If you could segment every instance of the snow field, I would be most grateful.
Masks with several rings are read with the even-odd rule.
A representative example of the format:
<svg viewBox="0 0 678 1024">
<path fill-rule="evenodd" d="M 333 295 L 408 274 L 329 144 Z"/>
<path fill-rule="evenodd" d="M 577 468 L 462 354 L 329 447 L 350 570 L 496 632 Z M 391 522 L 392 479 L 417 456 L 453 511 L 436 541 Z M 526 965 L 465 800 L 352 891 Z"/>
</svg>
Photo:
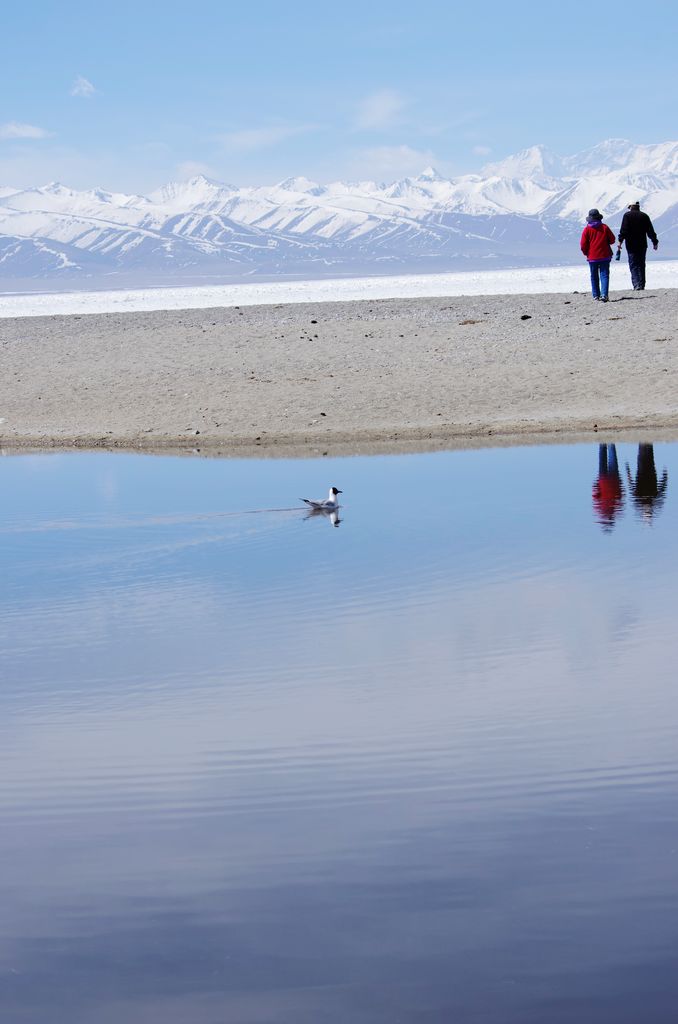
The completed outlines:
<svg viewBox="0 0 678 1024">
<path fill-rule="evenodd" d="M 0 318 L 189 309 L 231 306 L 453 296 L 589 292 L 589 276 L 586 262 L 572 266 L 438 274 L 246 283 L 215 286 L 152 288 L 133 290 L 89 291 L 0 295 Z M 648 258 L 648 290 L 678 287 L 678 261 L 659 261 Z M 623 291 L 631 288 L 628 266 L 625 261 L 611 264 L 611 291 Z"/>
</svg>

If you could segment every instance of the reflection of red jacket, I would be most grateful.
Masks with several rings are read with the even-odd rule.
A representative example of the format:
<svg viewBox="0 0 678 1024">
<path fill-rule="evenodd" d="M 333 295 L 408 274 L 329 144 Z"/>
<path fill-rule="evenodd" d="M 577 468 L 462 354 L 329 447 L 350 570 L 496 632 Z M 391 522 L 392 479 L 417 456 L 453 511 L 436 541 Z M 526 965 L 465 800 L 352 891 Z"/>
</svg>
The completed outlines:
<svg viewBox="0 0 678 1024">
<path fill-rule="evenodd" d="M 609 474 L 599 476 L 593 485 L 593 503 L 599 518 L 602 522 L 611 524 L 622 507 L 623 503 L 623 495 L 620 476 Z"/>
<path fill-rule="evenodd" d="M 612 258 L 612 251 L 611 246 L 615 241 L 615 236 L 609 227 L 601 222 L 595 225 L 588 224 L 584 229 L 581 238 L 580 245 L 582 253 L 586 256 L 588 261 L 607 260 Z"/>
</svg>

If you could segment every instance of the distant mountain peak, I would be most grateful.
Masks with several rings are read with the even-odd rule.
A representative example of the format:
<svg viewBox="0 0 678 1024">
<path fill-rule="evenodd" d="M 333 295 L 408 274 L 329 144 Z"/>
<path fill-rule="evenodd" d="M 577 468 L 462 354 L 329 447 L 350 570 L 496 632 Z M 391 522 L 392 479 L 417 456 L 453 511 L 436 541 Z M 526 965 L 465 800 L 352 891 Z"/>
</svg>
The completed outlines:
<svg viewBox="0 0 678 1024">
<path fill-rule="evenodd" d="M 224 184 L 201 173 L 186 180 L 185 184 L 194 187 L 207 186 L 219 188 L 225 187 Z"/>
<path fill-rule="evenodd" d="M 170 182 L 149 194 L 148 198 L 152 202 L 173 207 L 191 209 L 227 196 L 237 191 L 235 186 L 213 180 L 201 174 L 187 180 Z"/>
<path fill-rule="evenodd" d="M 560 157 L 543 144 L 537 144 L 508 157 L 502 161 L 485 165 L 483 169 L 483 174 L 494 177 L 517 178 L 528 178 L 537 176 L 558 177 L 563 174 L 563 165 Z"/>
<path fill-rule="evenodd" d="M 678 173 L 678 142 L 668 142 L 653 144 L 636 144 L 626 139 L 609 139 L 567 158 L 563 162 L 569 174 L 578 177 L 589 175 L 599 175 L 622 170 L 632 174 Z"/>
<path fill-rule="evenodd" d="M 601 176 L 620 171 L 625 171 L 630 174 L 678 174 L 678 142 L 667 142 L 655 144 L 636 144 L 626 139 L 614 138 L 606 140 L 570 156 L 560 157 L 544 145 L 538 144 L 510 156 L 499 162 L 486 165 L 483 169 L 483 174 L 503 178 L 527 179 L 554 178 L 580 178 L 590 176 Z"/>
<path fill-rule="evenodd" d="M 52 181 L 38 189 L 45 194 L 64 195 L 69 195 L 73 194 L 73 190 L 57 181 Z"/>
<path fill-rule="evenodd" d="M 104 276 L 133 273 L 173 276 L 178 281 L 203 271 L 228 276 L 251 274 L 344 275 L 365 272 L 471 269 L 474 265 L 538 265 L 579 259 L 578 238 L 588 209 L 598 205 L 615 228 L 629 202 L 639 200 L 652 218 L 661 240 L 664 259 L 678 253 L 678 141 L 638 145 L 625 139 L 609 139 L 571 156 L 560 157 L 544 145 L 534 145 L 485 168 L 485 173 L 445 178 L 431 165 L 416 176 L 386 183 L 337 181 L 323 185 L 303 176 L 290 177 L 275 185 L 237 187 L 197 174 L 187 180 L 170 182 L 144 197 L 97 188 L 75 191 L 58 182 L 18 190 L 0 186 L 0 280 L 100 272 Z"/>
<path fill-rule="evenodd" d="M 428 166 L 421 172 L 416 180 L 423 182 L 442 182 L 447 180 L 432 166 Z"/>
<path fill-rule="evenodd" d="M 285 191 L 314 194 L 318 194 L 323 191 L 323 187 L 317 183 L 303 176 L 293 176 L 285 179 L 277 186 Z"/>
</svg>

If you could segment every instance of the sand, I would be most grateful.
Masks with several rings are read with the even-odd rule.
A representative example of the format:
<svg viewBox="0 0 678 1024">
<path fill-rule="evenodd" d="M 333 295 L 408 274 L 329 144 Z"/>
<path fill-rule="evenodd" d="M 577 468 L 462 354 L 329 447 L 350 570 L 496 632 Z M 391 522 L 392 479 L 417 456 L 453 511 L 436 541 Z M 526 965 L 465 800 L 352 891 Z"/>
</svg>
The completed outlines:
<svg viewBox="0 0 678 1024">
<path fill-rule="evenodd" d="M 678 429 L 678 289 L 616 293 L 608 304 L 598 303 L 585 293 L 357 301 L 8 319 L 0 321 L 0 443 L 4 449 L 66 447 L 219 451 L 225 454 L 305 454 L 393 450 L 574 437 L 606 432 L 672 436 Z"/>
</svg>

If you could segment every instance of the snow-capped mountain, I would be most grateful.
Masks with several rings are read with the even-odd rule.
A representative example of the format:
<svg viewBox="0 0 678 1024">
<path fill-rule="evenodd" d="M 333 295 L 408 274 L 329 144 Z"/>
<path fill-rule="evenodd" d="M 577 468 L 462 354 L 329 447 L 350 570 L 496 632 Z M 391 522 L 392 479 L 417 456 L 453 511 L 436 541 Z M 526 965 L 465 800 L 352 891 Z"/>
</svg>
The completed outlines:
<svg viewBox="0 0 678 1024">
<path fill-rule="evenodd" d="M 8 287 L 33 278 L 52 282 L 104 278 L 110 283 L 136 281 L 140 284 L 263 275 L 326 276 L 556 264 L 578 261 L 578 237 L 588 208 L 598 206 L 614 230 L 629 202 L 639 200 L 656 225 L 663 257 L 678 256 L 678 141 L 642 146 L 624 140 L 609 140 L 573 156 L 561 157 L 538 145 L 484 168 L 482 173 L 447 179 L 429 166 L 419 176 L 385 184 L 372 182 L 319 184 L 304 177 L 289 178 L 275 185 L 239 187 L 201 177 L 167 184 L 146 196 L 113 193 L 100 189 L 76 191 L 57 183 L 27 190 L 0 185 L 0 279 Z"/>
</svg>

